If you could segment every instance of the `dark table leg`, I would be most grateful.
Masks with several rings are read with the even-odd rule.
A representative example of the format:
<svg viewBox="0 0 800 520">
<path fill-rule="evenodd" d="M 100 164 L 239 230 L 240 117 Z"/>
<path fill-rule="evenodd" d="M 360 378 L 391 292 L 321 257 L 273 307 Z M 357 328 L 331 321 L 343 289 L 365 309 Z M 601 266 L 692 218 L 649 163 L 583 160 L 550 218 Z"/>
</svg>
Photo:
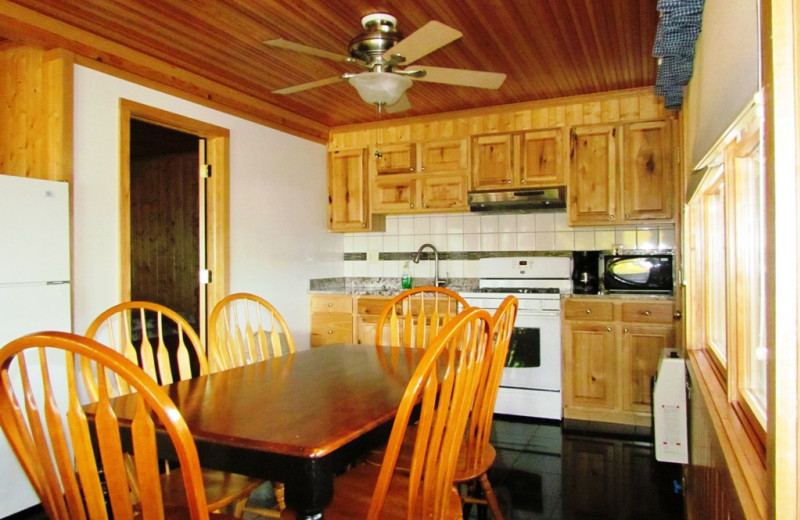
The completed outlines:
<svg viewBox="0 0 800 520">
<path fill-rule="evenodd" d="M 301 465 L 297 465 L 285 479 L 285 500 L 287 505 L 297 512 L 298 519 L 323 519 L 323 509 L 332 502 L 333 496 L 333 488 L 334 474 L 327 460 L 323 459 L 308 459 Z"/>
</svg>

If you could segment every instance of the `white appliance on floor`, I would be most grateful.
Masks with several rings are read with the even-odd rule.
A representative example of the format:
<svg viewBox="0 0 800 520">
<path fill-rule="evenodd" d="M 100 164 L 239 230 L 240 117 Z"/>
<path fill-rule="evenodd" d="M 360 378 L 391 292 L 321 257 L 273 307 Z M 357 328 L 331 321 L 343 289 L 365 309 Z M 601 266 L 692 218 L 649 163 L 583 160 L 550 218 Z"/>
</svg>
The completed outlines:
<svg viewBox="0 0 800 520">
<path fill-rule="evenodd" d="M 685 464 L 689 462 L 687 382 L 685 360 L 680 357 L 676 349 L 667 348 L 663 350 L 658 366 L 653 387 L 653 416 L 655 456 L 657 461 Z"/>
<path fill-rule="evenodd" d="M 67 183 L 4 175 L 0 175 L 0 347 L 20 336 L 44 330 L 71 331 L 69 187 Z M 19 512 L 40 502 L 6 440 L 4 435 L 0 434 L 0 473 L 3 483 L 0 487 L 0 518 Z M 65 377 L 65 373 L 55 373 L 53 377 Z M 62 358 L 53 361 L 65 366 Z"/>
<path fill-rule="evenodd" d="M 503 257 L 483 258 L 478 261 L 479 279 L 478 293 L 461 293 L 471 305 L 480 307 L 494 313 L 506 296 L 512 294 L 519 299 L 519 307 L 509 350 L 507 365 L 503 372 L 494 413 L 558 420 L 562 419 L 561 376 L 561 336 L 560 323 L 561 309 L 560 294 L 572 290 L 571 257 L 543 256 L 527 257 Z"/>
</svg>

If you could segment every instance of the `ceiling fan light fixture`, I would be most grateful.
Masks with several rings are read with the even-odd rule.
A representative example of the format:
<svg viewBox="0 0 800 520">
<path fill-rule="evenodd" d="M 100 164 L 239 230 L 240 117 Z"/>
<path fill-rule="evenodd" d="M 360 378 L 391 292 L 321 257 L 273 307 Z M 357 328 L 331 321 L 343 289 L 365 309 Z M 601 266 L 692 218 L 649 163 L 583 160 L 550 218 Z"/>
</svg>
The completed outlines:
<svg viewBox="0 0 800 520">
<path fill-rule="evenodd" d="M 349 79 L 350 84 L 355 87 L 361 97 L 365 102 L 378 105 L 390 106 L 397 102 L 412 84 L 412 80 L 407 77 L 396 74 L 384 72 L 364 72 L 352 76 Z"/>
</svg>

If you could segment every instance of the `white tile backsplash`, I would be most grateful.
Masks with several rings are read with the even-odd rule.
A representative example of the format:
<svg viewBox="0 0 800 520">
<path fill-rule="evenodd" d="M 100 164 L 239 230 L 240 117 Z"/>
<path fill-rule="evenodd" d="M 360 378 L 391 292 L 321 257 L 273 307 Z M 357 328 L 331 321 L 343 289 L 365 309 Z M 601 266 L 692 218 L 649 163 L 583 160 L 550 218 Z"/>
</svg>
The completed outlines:
<svg viewBox="0 0 800 520">
<path fill-rule="evenodd" d="M 364 253 L 377 250 L 382 253 L 414 253 L 423 243 L 431 243 L 441 252 L 547 251 L 582 250 L 612 250 L 615 246 L 627 249 L 676 249 L 676 233 L 673 225 L 598 227 L 568 227 L 566 212 L 522 214 L 455 214 L 386 216 L 386 232 L 346 234 L 343 241 L 343 253 Z M 372 263 L 360 260 L 344 262 L 343 276 L 400 276 L 403 260 L 384 260 Z M 477 276 L 477 261 L 450 259 L 440 262 L 441 276 L 473 278 Z M 411 263 L 413 277 L 433 277 L 433 261 L 422 261 L 418 264 Z"/>
</svg>

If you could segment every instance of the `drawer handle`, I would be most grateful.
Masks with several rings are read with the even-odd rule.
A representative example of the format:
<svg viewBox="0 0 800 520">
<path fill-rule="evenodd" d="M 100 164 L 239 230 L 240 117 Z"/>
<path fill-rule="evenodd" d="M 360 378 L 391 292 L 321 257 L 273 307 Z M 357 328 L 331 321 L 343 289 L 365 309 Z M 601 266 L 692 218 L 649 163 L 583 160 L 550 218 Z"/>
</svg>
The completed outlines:
<svg viewBox="0 0 800 520">
<path fill-rule="evenodd" d="M 651 312 L 649 311 L 644 311 L 643 314 L 645 316 L 650 316 L 651 314 Z"/>
<path fill-rule="evenodd" d="M 591 309 L 586 309 L 586 314 L 590 314 L 592 313 Z"/>
</svg>

